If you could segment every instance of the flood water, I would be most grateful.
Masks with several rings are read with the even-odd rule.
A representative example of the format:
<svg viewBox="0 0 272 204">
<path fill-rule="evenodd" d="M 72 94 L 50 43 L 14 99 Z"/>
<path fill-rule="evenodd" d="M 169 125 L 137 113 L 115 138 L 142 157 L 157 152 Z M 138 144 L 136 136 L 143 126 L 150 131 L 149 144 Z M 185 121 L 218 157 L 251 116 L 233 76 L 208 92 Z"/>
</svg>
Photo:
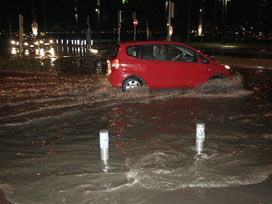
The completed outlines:
<svg viewBox="0 0 272 204">
<path fill-rule="evenodd" d="M 46 204 L 59 203 L 150 203 L 157 196 L 163 193 L 190 188 L 213 188 L 254 184 L 265 181 L 272 172 L 272 143 L 271 120 L 272 116 L 271 91 L 271 70 L 237 69 L 242 74 L 231 81 L 214 82 L 189 90 L 149 90 L 145 88 L 132 92 L 123 93 L 109 85 L 105 76 L 91 75 L 76 81 L 75 77 L 66 77 L 50 76 L 46 81 L 44 76 L 29 76 L 1 77 L 2 85 L 1 92 L 6 97 L 1 99 L 0 136 L 0 187 L 12 203 L 33 204 L 42 203 Z M 100 161 L 99 131 L 103 129 L 108 130 L 110 141 L 109 148 L 110 158 L 107 162 Z M 196 155 L 195 149 L 196 123 L 205 123 L 205 138 L 203 155 Z M 49 88 L 60 90 L 50 95 L 42 93 Z M 82 86 L 82 90 L 72 90 L 69 83 Z M 62 89 L 51 81 L 50 77 L 64 84 Z M 270 203 L 266 199 L 262 203 Z"/>
</svg>

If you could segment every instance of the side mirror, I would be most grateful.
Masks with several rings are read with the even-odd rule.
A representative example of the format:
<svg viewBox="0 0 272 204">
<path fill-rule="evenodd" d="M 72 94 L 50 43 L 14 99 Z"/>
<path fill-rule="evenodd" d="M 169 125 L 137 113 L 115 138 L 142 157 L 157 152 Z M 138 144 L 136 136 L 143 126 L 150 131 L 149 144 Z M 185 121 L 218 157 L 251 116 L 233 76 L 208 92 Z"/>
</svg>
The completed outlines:
<svg viewBox="0 0 272 204">
<path fill-rule="evenodd" d="M 204 60 L 203 58 L 201 62 L 205 64 L 209 64 L 209 61 L 208 60 L 204 58 Z"/>
<path fill-rule="evenodd" d="M 198 62 L 200 63 L 209 64 L 209 61 L 205 58 L 199 55 Z"/>
</svg>

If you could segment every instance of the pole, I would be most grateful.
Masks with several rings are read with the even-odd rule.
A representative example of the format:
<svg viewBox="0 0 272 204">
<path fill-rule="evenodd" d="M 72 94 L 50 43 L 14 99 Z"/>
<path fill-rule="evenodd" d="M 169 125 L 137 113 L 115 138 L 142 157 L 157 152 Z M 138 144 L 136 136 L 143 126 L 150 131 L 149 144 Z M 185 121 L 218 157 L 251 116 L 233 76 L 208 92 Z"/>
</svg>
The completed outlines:
<svg viewBox="0 0 272 204">
<path fill-rule="evenodd" d="M 150 33 L 149 28 L 148 21 L 146 21 L 146 40 L 149 40 L 149 36 L 150 34 L 149 31 Z"/>
<path fill-rule="evenodd" d="M 46 16 L 46 4 L 45 0 L 43 0 L 43 22 L 44 24 L 43 27 L 45 33 L 47 30 Z"/>
<path fill-rule="evenodd" d="M 100 39 L 100 31 L 101 25 L 100 12 L 101 12 L 99 7 L 98 9 L 97 7 L 96 12 L 97 12 L 97 16 L 98 30 L 98 39 Z"/>
<path fill-rule="evenodd" d="M 191 16 L 191 0 L 189 0 L 188 11 L 188 18 L 187 33 L 187 42 L 190 42 L 190 22 L 191 18 L 190 20 Z"/>
<path fill-rule="evenodd" d="M 120 38 L 121 30 L 122 16 L 121 15 L 122 11 L 118 11 L 118 42 L 119 44 L 121 39 Z"/>
<path fill-rule="evenodd" d="M 23 45 L 23 17 L 20 13 L 19 16 L 19 44 L 20 56 L 22 56 L 23 48 L 22 43 Z"/>
<path fill-rule="evenodd" d="M 132 15 L 133 20 L 134 32 L 134 41 L 136 41 L 136 26 L 137 26 L 135 21 L 137 17 L 136 16 L 136 10 Z"/>
<path fill-rule="evenodd" d="M 12 24 L 10 20 L 9 22 L 9 35 L 11 41 L 12 39 Z"/>
<path fill-rule="evenodd" d="M 214 0 L 214 12 L 213 27 L 212 34 L 213 42 L 215 42 L 215 36 L 216 26 L 216 22 L 217 8 L 217 3 L 216 5 L 217 1 L 218 0 Z"/>
<path fill-rule="evenodd" d="M 120 42 L 121 38 L 120 40 L 121 28 L 121 24 L 119 24 L 118 27 L 118 43 L 120 43 Z"/>
<path fill-rule="evenodd" d="M 87 37 L 86 41 L 87 39 L 87 47 L 90 48 L 91 48 L 91 37 L 90 22 L 90 17 L 88 14 L 87 19 L 87 34 L 86 39 Z"/>
<path fill-rule="evenodd" d="M 226 28 L 226 24 L 227 10 L 227 4 L 228 0 L 222 0 L 222 23 L 223 27 L 222 29 L 223 33 L 222 38 L 222 44 L 225 44 L 226 42 L 226 30 L 227 32 Z"/>
<path fill-rule="evenodd" d="M 200 40 L 202 41 L 202 37 L 203 27 L 203 16 L 204 8 L 205 0 L 202 0 L 202 3 L 200 9 L 199 20 L 198 35 L 200 36 Z"/>
<path fill-rule="evenodd" d="M 168 14 L 167 29 L 167 41 L 171 41 L 170 31 L 171 23 L 171 1 L 168 1 Z"/>
<path fill-rule="evenodd" d="M 136 26 L 134 26 L 134 41 L 136 41 Z"/>
</svg>

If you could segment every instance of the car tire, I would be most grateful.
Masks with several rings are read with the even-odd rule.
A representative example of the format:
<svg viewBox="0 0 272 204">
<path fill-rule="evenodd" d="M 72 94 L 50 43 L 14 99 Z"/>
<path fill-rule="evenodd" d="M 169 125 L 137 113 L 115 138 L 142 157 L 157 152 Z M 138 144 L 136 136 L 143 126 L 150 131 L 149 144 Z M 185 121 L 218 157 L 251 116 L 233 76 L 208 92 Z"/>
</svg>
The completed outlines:
<svg viewBox="0 0 272 204">
<path fill-rule="evenodd" d="M 131 77 L 133 78 L 129 78 L 124 81 L 122 85 L 122 91 L 125 92 L 129 90 L 141 87 L 143 84 L 141 80 L 135 77 Z"/>
<path fill-rule="evenodd" d="M 211 80 L 219 80 L 226 79 L 226 76 L 222 74 L 218 75 L 214 75 L 214 76 L 209 79 Z"/>
</svg>

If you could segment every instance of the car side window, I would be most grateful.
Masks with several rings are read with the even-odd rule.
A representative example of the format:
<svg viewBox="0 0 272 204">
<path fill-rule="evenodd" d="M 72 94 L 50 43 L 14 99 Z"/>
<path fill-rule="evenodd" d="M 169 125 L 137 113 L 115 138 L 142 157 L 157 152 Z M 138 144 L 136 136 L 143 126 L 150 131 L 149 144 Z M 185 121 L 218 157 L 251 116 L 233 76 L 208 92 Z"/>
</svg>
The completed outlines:
<svg viewBox="0 0 272 204">
<path fill-rule="evenodd" d="M 137 57 L 137 47 L 139 46 L 131 46 L 127 48 L 127 53 L 128 55 L 133 57 Z"/>
<path fill-rule="evenodd" d="M 148 60 L 157 60 L 161 61 L 162 60 L 166 60 L 166 49 L 164 45 L 155 45 L 151 44 L 153 45 L 143 45 L 131 46 L 127 48 L 127 54 L 132 57 Z"/>
<path fill-rule="evenodd" d="M 153 51 L 155 60 L 166 60 L 166 49 L 164 45 L 154 45 L 153 47 Z"/>
<path fill-rule="evenodd" d="M 192 50 L 188 49 L 188 48 L 177 45 L 169 45 L 168 48 L 168 60 L 172 61 L 183 62 L 194 62 L 194 63 L 198 62 L 198 57 L 197 53 L 196 53 Z"/>
<path fill-rule="evenodd" d="M 155 59 L 153 53 L 153 46 L 151 45 L 144 45 L 142 46 L 141 47 L 141 58 L 144 59 L 153 60 Z"/>
</svg>

